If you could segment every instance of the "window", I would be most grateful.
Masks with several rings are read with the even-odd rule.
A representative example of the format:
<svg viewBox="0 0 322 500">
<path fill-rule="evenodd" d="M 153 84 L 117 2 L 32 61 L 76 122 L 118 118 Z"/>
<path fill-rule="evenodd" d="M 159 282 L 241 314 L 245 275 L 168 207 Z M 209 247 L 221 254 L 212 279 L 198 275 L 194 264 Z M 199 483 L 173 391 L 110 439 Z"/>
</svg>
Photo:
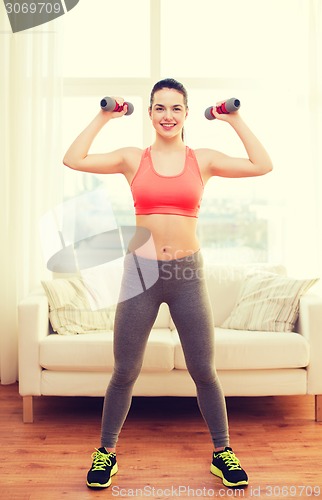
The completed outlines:
<svg viewBox="0 0 322 500">
<path fill-rule="evenodd" d="M 149 77 L 150 42 L 149 27 L 149 0 L 142 0 L 138 3 L 127 0 L 95 0 L 95 2 L 80 2 L 74 10 L 64 17 L 65 31 L 64 73 L 67 78 L 118 78 Z"/>
<path fill-rule="evenodd" d="M 151 88 L 157 80 L 169 76 L 183 82 L 189 93 L 189 116 L 186 123 L 186 141 L 192 148 L 211 147 L 232 155 L 245 155 L 244 150 L 236 134 L 225 124 L 206 120 L 203 113 L 206 108 L 219 100 L 233 96 L 241 99 L 241 114 L 269 151 L 275 167 L 271 174 L 259 178 L 237 179 L 212 178 L 207 185 L 199 221 L 199 235 L 205 255 L 219 262 L 233 263 L 263 261 L 277 261 L 285 263 L 290 271 L 307 270 L 309 261 L 314 269 L 316 261 L 314 246 L 316 229 L 312 216 L 315 212 L 316 197 L 311 194 L 315 192 L 314 159 L 307 155 L 311 148 L 308 96 L 309 92 L 309 11 L 306 0 L 243 0 L 200 0 L 197 5 L 193 0 L 121 0 L 115 1 L 95 0 L 95 12 L 100 14 L 93 16 L 88 2 L 81 2 L 68 16 L 64 16 L 66 38 L 64 58 L 64 144 L 66 148 L 94 116 L 101 98 L 106 95 L 122 95 L 136 106 L 133 115 L 107 125 L 94 142 L 92 151 L 101 152 L 125 145 L 148 146 L 154 136 L 147 113 Z M 132 200 L 129 187 L 121 175 L 97 176 L 66 170 L 66 198 L 99 185 L 106 185 L 119 224 L 133 224 Z"/>
</svg>

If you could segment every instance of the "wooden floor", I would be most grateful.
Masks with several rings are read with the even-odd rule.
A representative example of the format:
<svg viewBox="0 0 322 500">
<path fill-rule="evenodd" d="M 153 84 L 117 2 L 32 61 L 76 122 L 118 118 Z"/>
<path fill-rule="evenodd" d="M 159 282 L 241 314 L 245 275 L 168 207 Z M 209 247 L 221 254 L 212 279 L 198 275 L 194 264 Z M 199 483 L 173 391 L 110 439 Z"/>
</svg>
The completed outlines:
<svg viewBox="0 0 322 500">
<path fill-rule="evenodd" d="M 127 498 L 182 498 L 233 498 L 292 499 L 322 498 L 322 424 L 314 422 L 314 402 L 312 396 L 253 398 L 228 398 L 227 402 L 230 424 L 231 444 L 249 475 L 250 485 L 244 490 L 231 490 L 223 487 L 221 481 L 209 472 L 212 451 L 212 447 L 208 432 L 201 417 L 194 398 L 134 398 L 131 410 L 120 437 L 118 449 L 119 472 L 113 479 L 112 487 L 102 491 L 89 490 L 85 484 L 86 473 L 91 463 L 91 454 L 99 444 L 102 398 L 72 398 L 46 397 L 36 398 L 34 403 L 35 419 L 34 424 L 23 424 L 21 402 L 16 385 L 0 386 L 0 498 L 12 500 L 71 500 Z"/>
</svg>

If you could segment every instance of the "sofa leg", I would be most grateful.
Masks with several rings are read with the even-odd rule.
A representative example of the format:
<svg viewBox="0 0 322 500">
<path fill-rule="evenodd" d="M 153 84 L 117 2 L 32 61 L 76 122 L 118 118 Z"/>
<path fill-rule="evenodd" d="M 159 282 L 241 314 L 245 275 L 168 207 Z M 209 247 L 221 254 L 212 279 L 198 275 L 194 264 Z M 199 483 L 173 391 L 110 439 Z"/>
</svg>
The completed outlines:
<svg viewBox="0 0 322 500">
<path fill-rule="evenodd" d="M 23 422 L 26 423 L 33 423 L 33 396 L 24 396 L 23 399 Z"/>
<path fill-rule="evenodd" d="M 321 422 L 322 420 L 322 395 L 315 395 L 315 420 L 319 422 Z"/>
</svg>

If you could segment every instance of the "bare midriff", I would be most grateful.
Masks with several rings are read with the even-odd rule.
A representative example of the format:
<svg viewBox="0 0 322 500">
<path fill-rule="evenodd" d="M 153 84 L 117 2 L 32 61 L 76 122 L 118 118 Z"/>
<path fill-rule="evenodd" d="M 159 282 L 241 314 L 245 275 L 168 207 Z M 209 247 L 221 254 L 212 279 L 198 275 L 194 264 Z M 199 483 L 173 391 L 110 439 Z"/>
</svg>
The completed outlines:
<svg viewBox="0 0 322 500">
<path fill-rule="evenodd" d="M 200 247 L 199 241 L 196 236 L 197 218 L 176 215 L 164 214 L 153 214 L 149 215 L 142 215 L 136 216 L 137 239 L 135 235 L 129 246 L 129 251 L 137 253 L 136 254 L 145 258 L 161 260 L 167 260 L 180 259 L 198 251 Z M 144 228 L 148 237 L 144 242 L 140 241 L 140 228 Z"/>
</svg>

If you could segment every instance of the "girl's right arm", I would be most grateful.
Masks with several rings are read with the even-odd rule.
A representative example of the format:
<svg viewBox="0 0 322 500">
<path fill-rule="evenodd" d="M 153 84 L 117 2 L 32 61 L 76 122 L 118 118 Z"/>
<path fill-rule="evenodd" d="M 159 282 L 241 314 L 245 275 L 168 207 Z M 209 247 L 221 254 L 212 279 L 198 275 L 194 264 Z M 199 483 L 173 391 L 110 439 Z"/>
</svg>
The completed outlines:
<svg viewBox="0 0 322 500">
<path fill-rule="evenodd" d="M 106 123 L 108 123 L 111 119 L 121 117 L 126 113 L 128 107 L 124 106 L 123 112 L 109 112 L 101 110 L 88 126 L 84 129 L 71 145 L 64 156 L 63 163 L 70 168 L 81 171 L 100 174 L 125 173 L 127 152 L 128 148 L 123 148 L 104 154 L 88 154 L 91 145 L 96 136 Z M 118 104 L 123 104 L 122 99 L 116 98 Z"/>
</svg>

